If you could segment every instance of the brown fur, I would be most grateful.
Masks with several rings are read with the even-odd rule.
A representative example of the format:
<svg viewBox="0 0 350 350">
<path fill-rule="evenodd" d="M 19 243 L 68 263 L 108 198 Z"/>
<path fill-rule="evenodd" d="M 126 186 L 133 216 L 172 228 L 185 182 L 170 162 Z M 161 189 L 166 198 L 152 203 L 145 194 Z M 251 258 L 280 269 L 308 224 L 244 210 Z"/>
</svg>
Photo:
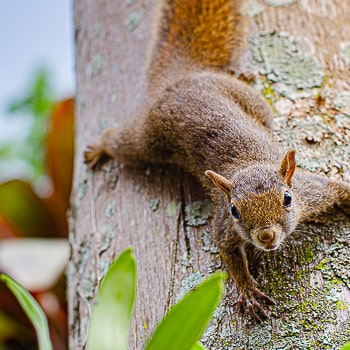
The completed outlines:
<svg viewBox="0 0 350 350">
<path fill-rule="evenodd" d="M 257 318 L 266 314 L 255 298 L 261 298 L 270 303 L 274 302 L 258 290 L 249 272 L 244 247 L 248 243 L 264 250 L 273 250 L 278 248 L 283 240 L 294 231 L 297 225 L 337 203 L 349 202 L 350 188 L 346 183 L 333 181 L 296 168 L 293 149 L 284 155 L 271 136 L 272 111 L 264 99 L 253 89 L 225 72 L 232 59 L 236 58 L 242 45 L 244 22 L 237 12 L 241 2 L 232 0 L 175 0 L 165 2 L 159 33 L 149 68 L 149 102 L 142 115 L 116 129 L 108 129 L 103 133 L 99 144 L 90 147 L 85 153 L 86 162 L 93 168 L 104 153 L 122 162 L 131 163 L 142 161 L 157 163 L 172 163 L 182 167 L 197 177 L 208 192 L 215 206 L 213 237 L 232 277 L 240 291 L 239 301 L 242 307 L 246 306 Z M 212 188 L 210 178 L 217 188 Z M 237 216 L 233 218 L 230 211 Z"/>
</svg>

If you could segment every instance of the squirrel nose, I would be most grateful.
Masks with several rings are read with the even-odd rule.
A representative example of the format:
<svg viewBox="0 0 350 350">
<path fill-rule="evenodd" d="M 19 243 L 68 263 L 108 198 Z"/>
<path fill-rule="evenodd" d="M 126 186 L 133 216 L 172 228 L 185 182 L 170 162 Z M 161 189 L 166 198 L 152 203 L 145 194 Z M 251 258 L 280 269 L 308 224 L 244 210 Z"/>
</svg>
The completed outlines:
<svg viewBox="0 0 350 350">
<path fill-rule="evenodd" d="M 273 231 L 269 230 L 266 230 L 261 232 L 258 234 L 258 238 L 263 244 L 269 243 L 273 241 L 275 237 L 275 233 Z"/>
</svg>

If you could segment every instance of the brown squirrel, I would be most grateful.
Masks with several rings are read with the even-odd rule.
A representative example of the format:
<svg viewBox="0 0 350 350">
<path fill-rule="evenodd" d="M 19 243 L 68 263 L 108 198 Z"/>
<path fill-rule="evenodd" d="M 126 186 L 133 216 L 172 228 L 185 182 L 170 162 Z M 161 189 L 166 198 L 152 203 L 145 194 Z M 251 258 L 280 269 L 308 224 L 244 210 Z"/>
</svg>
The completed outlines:
<svg viewBox="0 0 350 350">
<path fill-rule="evenodd" d="M 213 238 L 230 273 L 240 292 L 239 303 L 242 309 L 247 308 L 256 317 L 268 315 L 256 299 L 258 297 L 273 305 L 274 301 L 259 290 L 248 269 L 245 246 L 249 243 L 262 250 L 269 251 L 277 249 L 286 237 L 291 234 L 299 223 L 309 219 L 335 204 L 343 204 L 350 199 L 350 186 L 346 183 L 332 180 L 296 168 L 295 150 L 290 150 L 284 155 L 272 137 L 271 130 L 273 114 L 269 105 L 254 89 L 226 72 L 240 54 L 245 40 L 245 19 L 239 14 L 240 0 L 165 0 L 163 6 L 158 36 L 154 46 L 148 70 L 148 102 L 142 114 L 118 127 L 104 131 L 98 144 L 90 146 L 85 153 L 86 162 L 93 168 L 104 154 L 126 163 L 144 162 L 176 164 L 196 176 L 207 191 L 214 204 Z M 212 187 L 209 178 L 225 194 Z"/>
</svg>

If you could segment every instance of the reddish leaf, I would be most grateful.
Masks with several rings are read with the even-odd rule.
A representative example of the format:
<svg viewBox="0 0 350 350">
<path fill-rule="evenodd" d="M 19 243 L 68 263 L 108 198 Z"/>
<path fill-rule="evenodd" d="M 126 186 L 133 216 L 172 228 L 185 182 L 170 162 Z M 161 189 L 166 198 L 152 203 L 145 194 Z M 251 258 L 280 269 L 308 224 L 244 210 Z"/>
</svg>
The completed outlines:
<svg viewBox="0 0 350 350">
<path fill-rule="evenodd" d="M 0 215 L 0 239 L 9 238 L 20 237 L 21 235 L 15 228 L 10 222 Z"/>
<path fill-rule="evenodd" d="M 36 237 L 42 237 L 57 236 L 57 228 L 47 207 L 43 201 L 36 194 L 28 183 L 20 180 L 11 180 L 0 185 L 0 215 L 13 226 L 15 230 L 23 236 Z"/>
<path fill-rule="evenodd" d="M 47 137 L 46 161 L 47 165 L 47 172 L 52 181 L 53 187 L 53 192 L 47 202 L 52 212 L 57 225 L 60 229 L 60 236 L 67 236 L 67 228 L 66 213 L 69 203 L 69 199 L 71 190 L 73 169 L 74 147 L 74 100 L 71 98 L 58 103 L 52 111 L 50 126 Z"/>
</svg>

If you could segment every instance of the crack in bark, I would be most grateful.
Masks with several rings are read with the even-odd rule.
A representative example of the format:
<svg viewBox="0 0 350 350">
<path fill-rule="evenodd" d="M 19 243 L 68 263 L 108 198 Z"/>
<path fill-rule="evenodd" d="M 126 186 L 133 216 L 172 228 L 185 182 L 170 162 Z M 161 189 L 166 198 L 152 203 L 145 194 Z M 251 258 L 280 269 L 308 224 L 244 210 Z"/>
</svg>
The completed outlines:
<svg viewBox="0 0 350 350">
<path fill-rule="evenodd" d="M 181 184 L 180 188 L 181 204 L 181 212 L 183 219 L 183 224 L 184 238 L 186 247 L 187 257 L 190 257 L 191 255 L 191 251 L 190 240 L 188 236 L 188 231 L 185 219 L 186 215 L 185 210 L 186 204 L 185 206 L 186 201 L 185 190 L 183 185 Z"/>
<path fill-rule="evenodd" d="M 182 209 L 181 211 L 182 203 L 180 203 L 177 208 L 176 223 L 175 231 L 175 235 L 173 247 L 173 252 L 171 256 L 172 257 L 170 265 L 170 279 L 169 288 L 168 292 L 164 309 L 164 315 L 169 311 L 171 304 L 171 299 L 173 295 L 173 292 L 175 283 L 176 265 L 178 254 L 178 249 L 179 245 L 180 235 L 181 220 L 184 220 Z"/>
</svg>

